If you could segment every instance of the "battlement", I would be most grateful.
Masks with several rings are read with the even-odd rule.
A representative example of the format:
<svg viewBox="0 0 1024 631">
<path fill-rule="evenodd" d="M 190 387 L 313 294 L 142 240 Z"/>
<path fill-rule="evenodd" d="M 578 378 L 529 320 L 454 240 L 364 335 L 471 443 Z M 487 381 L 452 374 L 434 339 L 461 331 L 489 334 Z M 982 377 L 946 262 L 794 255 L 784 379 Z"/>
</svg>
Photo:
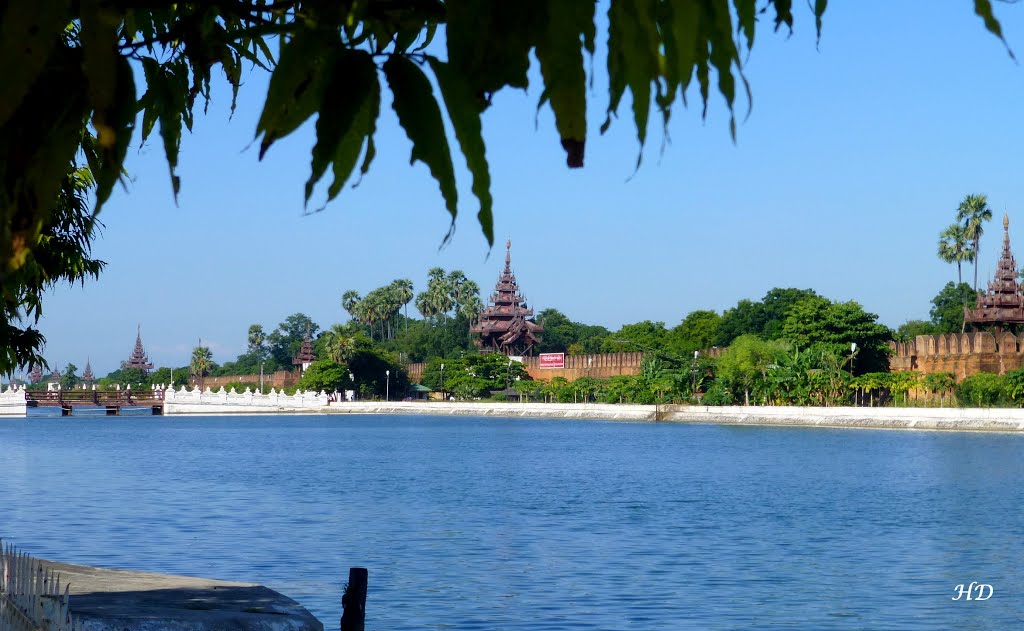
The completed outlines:
<svg viewBox="0 0 1024 631">
<path fill-rule="evenodd" d="M 893 353 L 890 359 L 890 369 L 894 371 L 916 371 L 924 373 L 951 372 L 959 379 L 982 372 L 990 372 L 1002 374 L 1024 367 L 1024 334 L 1019 336 L 1009 332 L 996 334 L 989 332 L 971 332 L 958 334 L 923 335 L 909 341 L 889 343 Z"/>
</svg>

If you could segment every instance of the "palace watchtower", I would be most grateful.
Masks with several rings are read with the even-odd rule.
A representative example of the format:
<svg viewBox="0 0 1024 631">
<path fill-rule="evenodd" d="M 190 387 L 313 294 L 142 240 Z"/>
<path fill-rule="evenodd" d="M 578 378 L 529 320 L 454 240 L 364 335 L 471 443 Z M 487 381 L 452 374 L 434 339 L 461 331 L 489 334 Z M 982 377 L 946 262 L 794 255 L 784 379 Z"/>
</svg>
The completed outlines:
<svg viewBox="0 0 1024 631">
<path fill-rule="evenodd" d="M 484 308 L 477 323 L 470 328 L 470 333 L 477 336 L 476 343 L 481 349 L 499 352 L 509 355 L 532 355 L 534 347 L 541 341 L 540 334 L 544 331 L 543 327 L 532 320 L 533 310 L 528 307 L 524 297 L 520 293 L 516 278 L 511 269 L 510 254 L 511 243 L 509 239 L 506 243 L 505 267 L 498 279 L 494 293 L 490 297 L 489 305 Z"/>
<path fill-rule="evenodd" d="M 134 348 L 128 360 L 122 362 L 121 369 L 136 369 L 141 370 L 144 374 L 148 374 L 154 367 L 144 350 L 141 338 L 141 328 L 140 325 L 137 331 L 137 336 Z"/>
<path fill-rule="evenodd" d="M 1004 213 L 1003 225 L 1004 229 L 1003 248 L 993 280 L 988 283 L 987 291 L 978 295 L 976 309 L 965 308 L 964 323 L 975 328 L 1017 328 L 1024 323 L 1024 295 L 1017 279 L 1018 269 L 1010 247 L 1008 216 Z"/>
</svg>

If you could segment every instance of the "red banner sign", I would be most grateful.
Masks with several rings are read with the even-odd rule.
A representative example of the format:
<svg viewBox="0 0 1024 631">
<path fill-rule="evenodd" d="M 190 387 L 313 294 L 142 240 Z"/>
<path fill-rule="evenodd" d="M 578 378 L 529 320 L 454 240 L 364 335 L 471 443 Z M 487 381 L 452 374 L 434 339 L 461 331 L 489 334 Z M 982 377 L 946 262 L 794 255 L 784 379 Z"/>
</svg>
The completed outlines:
<svg viewBox="0 0 1024 631">
<path fill-rule="evenodd" d="M 539 367 L 542 369 L 564 369 L 564 353 L 543 353 L 539 355 Z"/>
</svg>

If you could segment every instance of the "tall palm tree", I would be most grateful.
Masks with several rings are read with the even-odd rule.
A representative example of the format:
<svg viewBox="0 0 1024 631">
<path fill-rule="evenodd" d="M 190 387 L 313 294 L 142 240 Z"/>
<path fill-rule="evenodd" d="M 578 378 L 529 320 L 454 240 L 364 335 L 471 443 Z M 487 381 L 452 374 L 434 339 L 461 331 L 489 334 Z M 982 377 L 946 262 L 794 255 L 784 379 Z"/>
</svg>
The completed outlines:
<svg viewBox="0 0 1024 631">
<path fill-rule="evenodd" d="M 354 309 L 361 299 L 357 291 L 353 290 L 347 290 L 342 295 L 342 306 L 345 311 L 349 313 L 350 317 L 358 320 Z"/>
<path fill-rule="evenodd" d="M 972 245 L 968 237 L 968 233 L 964 226 L 954 223 L 941 232 L 938 244 L 938 257 L 944 262 L 957 264 L 958 274 L 958 284 L 962 284 L 962 262 L 973 262 L 976 256 Z"/>
<path fill-rule="evenodd" d="M 208 347 L 201 346 L 201 338 L 198 346 L 193 349 L 190 365 L 191 373 L 197 378 L 200 389 L 204 388 L 204 379 L 212 365 L 212 353 Z"/>
<path fill-rule="evenodd" d="M 977 292 L 978 256 L 980 238 L 983 232 L 983 223 L 992 219 L 992 211 L 987 204 L 987 195 L 979 194 L 972 194 L 966 196 L 958 208 L 957 215 L 957 220 L 962 223 L 966 231 L 968 240 L 973 243 L 975 269 L 974 274 L 974 288 Z"/>
<path fill-rule="evenodd" d="M 346 328 L 340 324 L 335 324 L 323 334 L 327 339 L 326 347 L 328 356 L 331 361 L 340 364 L 347 363 L 355 351 L 355 340 L 349 336 Z"/>
<path fill-rule="evenodd" d="M 395 288 L 402 305 L 405 311 L 405 330 L 408 331 L 408 305 L 413 299 L 415 295 L 411 279 L 397 279 L 392 284 Z"/>
</svg>

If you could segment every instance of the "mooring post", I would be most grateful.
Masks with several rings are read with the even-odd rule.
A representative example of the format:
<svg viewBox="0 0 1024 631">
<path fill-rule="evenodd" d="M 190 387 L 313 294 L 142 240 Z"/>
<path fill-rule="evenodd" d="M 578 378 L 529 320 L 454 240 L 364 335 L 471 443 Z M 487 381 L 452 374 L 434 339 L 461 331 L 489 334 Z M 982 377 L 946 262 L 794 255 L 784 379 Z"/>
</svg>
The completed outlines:
<svg viewBox="0 0 1024 631">
<path fill-rule="evenodd" d="M 340 622 L 340 631 L 365 631 L 365 608 L 368 579 L 368 569 L 359 567 L 350 568 L 348 583 L 342 598 L 343 613 Z"/>
</svg>

